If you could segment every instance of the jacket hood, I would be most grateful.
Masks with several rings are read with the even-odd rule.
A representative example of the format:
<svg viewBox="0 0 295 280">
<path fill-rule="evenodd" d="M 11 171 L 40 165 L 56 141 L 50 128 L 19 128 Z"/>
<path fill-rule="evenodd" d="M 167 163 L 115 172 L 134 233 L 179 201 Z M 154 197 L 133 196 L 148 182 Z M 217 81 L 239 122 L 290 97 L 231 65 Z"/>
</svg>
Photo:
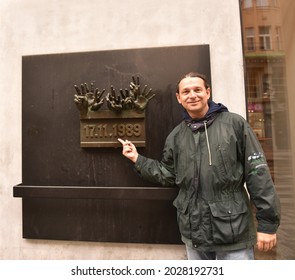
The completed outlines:
<svg viewBox="0 0 295 280">
<path fill-rule="evenodd" d="M 198 119 L 194 119 L 190 117 L 190 116 L 186 110 L 184 110 L 183 115 L 185 121 L 188 127 L 190 127 L 193 132 L 205 127 L 204 126 L 205 122 L 208 128 L 211 124 L 212 124 L 216 117 L 218 113 L 224 112 L 228 112 L 228 109 L 224 105 L 220 103 L 216 103 L 212 101 L 208 102 L 209 107 L 208 111 L 203 118 Z"/>
</svg>

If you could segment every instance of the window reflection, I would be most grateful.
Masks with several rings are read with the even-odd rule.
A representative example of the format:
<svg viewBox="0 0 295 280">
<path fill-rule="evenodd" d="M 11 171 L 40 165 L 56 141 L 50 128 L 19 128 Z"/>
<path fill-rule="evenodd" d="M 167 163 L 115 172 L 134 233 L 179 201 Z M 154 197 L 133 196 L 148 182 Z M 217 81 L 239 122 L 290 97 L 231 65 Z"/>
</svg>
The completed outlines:
<svg viewBox="0 0 295 280">
<path fill-rule="evenodd" d="M 253 5 L 252 0 L 244 0 L 244 2 L 243 7 L 246 8 L 251 8 Z"/>
<path fill-rule="evenodd" d="M 271 50 L 271 41 L 270 26 L 260 26 L 259 29 L 259 42 L 260 50 Z"/>
<path fill-rule="evenodd" d="M 270 0 L 256 0 L 256 6 L 259 7 L 267 7 L 269 3 L 267 2 Z"/>
<path fill-rule="evenodd" d="M 242 0 L 241 3 L 245 66 L 245 77 L 248 111 L 248 120 L 263 147 L 269 166 L 281 200 L 282 208 L 282 224 L 278 233 L 279 244 L 271 254 L 258 254 L 258 258 L 267 259 L 295 259 L 295 228 L 293 175 L 294 171 L 293 163 L 295 154 L 292 150 L 293 135 L 291 123 L 293 115 L 289 100 L 293 98 L 292 93 L 293 84 L 294 68 L 290 62 L 288 57 L 294 57 L 294 33 L 295 1 L 289 0 Z"/>
</svg>

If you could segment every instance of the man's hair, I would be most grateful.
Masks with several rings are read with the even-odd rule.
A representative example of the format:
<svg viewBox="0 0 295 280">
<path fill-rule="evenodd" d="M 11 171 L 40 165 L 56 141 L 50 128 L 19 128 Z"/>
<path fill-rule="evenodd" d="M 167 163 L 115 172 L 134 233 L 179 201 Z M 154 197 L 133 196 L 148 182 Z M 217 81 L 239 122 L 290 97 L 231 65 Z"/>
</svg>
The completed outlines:
<svg viewBox="0 0 295 280">
<path fill-rule="evenodd" d="M 179 93 L 179 85 L 181 81 L 185 78 L 190 78 L 188 77 L 195 78 L 193 77 L 201 78 L 204 82 L 205 87 L 206 89 L 210 88 L 210 86 L 205 75 L 201 74 L 197 72 L 190 72 L 182 76 L 179 80 L 176 85 L 176 92 Z"/>
</svg>

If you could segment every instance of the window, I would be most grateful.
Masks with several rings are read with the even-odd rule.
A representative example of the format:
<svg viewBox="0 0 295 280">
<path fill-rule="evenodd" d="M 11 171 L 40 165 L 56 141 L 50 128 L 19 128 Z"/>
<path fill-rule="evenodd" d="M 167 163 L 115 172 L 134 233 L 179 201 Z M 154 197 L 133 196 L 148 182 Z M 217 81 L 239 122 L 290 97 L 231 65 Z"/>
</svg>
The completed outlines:
<svg viewBox="0 0 295 280">
<path fill-rule="evenodd" d="M 271 50 L 271 44 L 270 31 L 270 27 L 268 26 L 260 26 L 259 29 L 259 38 L 260 50 Z"/>
<path fill-rule="evenodd" d="M 244 8 L 249 8 L 253 7 L 253 5 L 252 0 L 244 0 Z"/>
<path fill-rule="evenodd" d="M 247 69 L 246 74 L 246 80 L 248 95 L 249 98 L 257 98 L 260 94 L 261 96 L 260 86 L 260 82 L 259 77 L 261 69 Z"/>
<path fill-rule="evenodd" d="M 256 6 L 259 7 L 265 7 L 270 6 L 268 4 L 268 0 L 256 0 Z"/>
<path fill-rule="evenodd" d="M 245 29 L 246 41 L 246 50 L 249 51 L 254 51 L 255 49 L 255 43 L 254 28 L 252 27 L 250 27 Z"/>
<path fill-rule="evenodd" d="M 294 240 L 295 224 L 295 146 L 295 135 L 294 131 L 295 115 L 294 105 L 295 71 L 295 65 L 294 61 L 295 49 L 294 19 L 295 11 L 294 0 L 271 0 L 267 1 L 255 0 L 253 9 L 244 9 L 246 1 L 241 2 L 242 21 L 245 25 L 243 27 L 245 70 L 245 79 L 247 98 L 248 113 L 247 117 L 262 146 L 281 201 L 281 211 L 286 219 L 281 225 L 277 233 L 280 243 L 273 254 L 266 254 L 272 259 L 295 259 L 295 244 Z M 253 31 L 245 27 L 254 27 L 254 34 L 256 49 L 249 53 L 250 39 Z M 260 259 L 258 251 L 255 258 Z M 261 258 L 265 259 L 265 255 Z"/>
</svg>

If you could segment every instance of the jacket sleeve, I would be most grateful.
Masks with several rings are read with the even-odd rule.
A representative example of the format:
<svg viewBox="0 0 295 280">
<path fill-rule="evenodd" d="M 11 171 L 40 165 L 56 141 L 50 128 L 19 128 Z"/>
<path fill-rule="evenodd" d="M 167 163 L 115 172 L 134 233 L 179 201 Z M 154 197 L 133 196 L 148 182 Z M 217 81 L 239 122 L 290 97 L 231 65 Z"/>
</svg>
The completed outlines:
<svg viewBox="0 0 295 280">
<path fill-rule="evenodd" d="M 151 182 L 160 184 L 164 186 L 171 186 L 175 185 L 175 177 L 173 157 L 173 152 L 172 145 L 169 145 L 169 140 L 166 140 L 165 146 L 163 152 L 163 156 L 161 161 L 156 160 L 152 159 L 139 155 L 135 165 L 136 170 L 140 173 L 143 179 L 147 180 Z"/>
<path fill-rule="evenodd" d="M 280 223 L 280 205 L 278 196 L 271 176 L 263 150 L 255 134 L 247 122 L 245 120 L 244 125 L 244 162 L 246 186 L 251 199 L 256 209 L 256 218 L 258 222 L 258 227 L 256 231 L 266 233 L 275 233 Z"/>
</svg>

